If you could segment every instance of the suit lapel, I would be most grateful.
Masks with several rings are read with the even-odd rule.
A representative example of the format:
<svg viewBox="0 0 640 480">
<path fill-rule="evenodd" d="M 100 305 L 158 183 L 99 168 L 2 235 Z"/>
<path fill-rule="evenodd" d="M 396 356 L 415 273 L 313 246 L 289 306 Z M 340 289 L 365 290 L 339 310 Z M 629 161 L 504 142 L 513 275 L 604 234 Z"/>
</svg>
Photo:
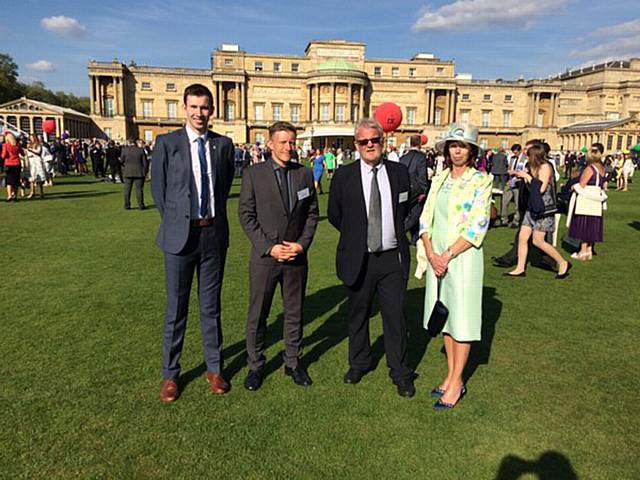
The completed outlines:
<svg viewBox="0 0 640 480">
<path fill-rule="evenodd" d="M 272 161 L 274 160 L 270 160 L 263 162 L 265 172 L 263 173 L 266 177 L 266 183 L 271 191 L 271 195 L 280 200 L 276 203 L 281 207 L 283 213 L 288 214 L 287 209 L 284 204 L 278 183 L 278 179 L 276 177 L 277 173 L 274 171 Z"/>
<path fill-rule="evenodd" d="M 389 181 L 391 193 L 391 197 L 393 213 L 394 224 L 395 224 L 398 202 L 398 179 L 395 170 L 388 167 L 389 162 L 384 162 L 385 168 Z"/>
<path fill-rule="evenodd" d="M 361 213 L 364 217 L 365 226 L 367 225 L 368 219 L 368 215 L 364 193 L 362 185 L 362 181 L 361 164 L 362 160 L 359 160 L 356 168 L 354 174 L 354 186 L 352 189 L 356 196 L 356 205 L 360 206 Z"/>
<path fill-rule="evenodd" d="M 208 141 L 211 164 L 212 183 L 215 193 L 215 188 L 217 175 L 220 163 L 218 160 L 218 144 L 217 140 L 209 130 L 207 134 L 209 142 Z"/>
<path fill-rule="evenodd" d="M 303 169 L 299 167 L 294 167 L 289 170 L 290 186 L 290 193 L 292 196 L 293 202 L 291 210 L 292 214 L 297 206 L 298 202 L 298 195 L 297 195 L 299 187 L 299 175 L 302 175 Z"/>
<path fill-rule="evenodd" d="M 189 183 L 190 189 L 195 192 L 195 180 L 193 176 L 193 172 L 191 164 L 191 154 L 189 138 L 184 127 L 181 131 L 181 139 L 179 143 L 179 155 L 181 159 L 184 168 L 186 172 Z"/>
</svg>

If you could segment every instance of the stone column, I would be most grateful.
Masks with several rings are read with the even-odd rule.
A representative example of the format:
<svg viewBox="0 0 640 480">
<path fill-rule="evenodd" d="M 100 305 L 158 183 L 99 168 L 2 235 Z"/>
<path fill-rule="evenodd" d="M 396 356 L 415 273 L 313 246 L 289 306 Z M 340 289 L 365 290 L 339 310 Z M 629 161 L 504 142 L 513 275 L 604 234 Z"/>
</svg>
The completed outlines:
<svg viewBox="0 0 640 480">
<path fill-rule="evenodd" d="M 113 93 L 114 105 L 113 113 L 114 115 L 115 116 L 119 114 L 119 100 L 117 82 L 117 78 L 116 76 L 112 76 Z"/>
<path fill-rule="evenodd" d="M 536 95 L 535 110 L 535 125 L 538 127 L 542 127 L 538 123 L 539 110 L 540 106 L 541 93 L 537 93 Z"/>
<path fill-rule="evenodd" d="M 320 83 L 316 84 L 316 93 L 317 91 L 316 98 L 316 121 L 320 122 Z"/>
<path fill-rule="evenodd" d="M 353 85 L 350 83 L 347 84 L 348 99 L 348 103 L 347 105 L 348 111 L 345 118 L 350 122 L 352 122 L 355 120 L 352 118 L 353 94 Z"/>
<path fill-rule="evenodd" d="M 429 94 L 430 90 L 426 88 L 425 89 L 425 99 L 424 104 L 425 108 L 424 123 L 427 124 L 429 123 Z"/>
<path fill-rule="evenodd" d="M 94 114 L 95 112 L 95 100 L 94 83 L 95 77 L 92 75 L 89 76 L 90 86 L 89 92 L 90 94 L 90 114 Z"/>
<path fill-rule="evenodd" d="M 240 86 L 239 82 L 234 82 L 234 86 L 236 99 L 235 103 L 234 120 L 240 116 Z"/>
<path fill-rule="evenodd" d="M 306 87 L 306 94 L 305 109 L 307 122 L 311 122 L 311 88 L 308 84 Z"/>
<path fill-rule="evenodd" d="M 331 96 L 330 101 L 330 112 L 329 119 L 331 122 L 335 122 L 335 102 L 336 88 L 336 84 L 333 82 L 331 82 L 330 87 L 330 92 Z"/>
<path fill-rule="evenodd" d="M 364 118 L 365 112 L 365 104 L 364 106 L 365 101 L 364 92 L 366 86 L 363 84 L 364 85 L 360 85 L 359 98 L 359 111 L 360 109 L 359 119 L 360 119 Z"/>
<path fill-rule="evenodd" d="M 430 92 L 431 92 L 430 98 L 429 113 L 429 124 L 434 125 L 435 123 L 435 108 L 436 94 L 436 90 L 431 88 Z"/>
</svg>

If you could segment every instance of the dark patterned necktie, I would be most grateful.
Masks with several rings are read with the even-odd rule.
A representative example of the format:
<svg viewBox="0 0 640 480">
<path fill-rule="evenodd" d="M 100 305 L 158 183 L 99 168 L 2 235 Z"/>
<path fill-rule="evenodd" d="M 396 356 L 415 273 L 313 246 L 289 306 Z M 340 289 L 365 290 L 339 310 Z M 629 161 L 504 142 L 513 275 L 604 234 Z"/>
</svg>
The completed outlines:
<svg viewBox="0 0 640 480">
<path fill-rule="evenodd" d="M 209 196 L 210 198 L 209 189 L 209 183 L 207 171 L 207 167 L 205 147 L 205 141 L 202 137 L 198 137 L 198 153 L 200 165 L 201 183 L 200 206 L 199 211 L 201 218 L 205 218 L 208 216 Z"/>
<path fill-rule="evenodd" d="M 382 228 L 381 205 L 381 197 L 377 178 L 378 168 L 372 168 L 372 175 L 369 202 L 369 204 L 367 238 L 367 246 L 371 252 L 379 252 L 382 248 Z"/>
</svg>

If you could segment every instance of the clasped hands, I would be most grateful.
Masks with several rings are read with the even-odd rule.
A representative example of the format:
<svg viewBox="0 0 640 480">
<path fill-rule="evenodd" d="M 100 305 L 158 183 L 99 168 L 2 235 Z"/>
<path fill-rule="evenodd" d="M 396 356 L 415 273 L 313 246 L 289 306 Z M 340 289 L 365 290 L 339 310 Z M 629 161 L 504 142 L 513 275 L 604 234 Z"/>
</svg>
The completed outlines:
<svg viewBox="0 0 640 480">
<path fill-rule="evenodd" d="M 272 247 L 269 254 L 279 262 L 287 262 L 295 260 L 295 259 L 300 252 L 302 254 L 303 248 L 300 244 L 293 242 L 283 241 L 282 244 L 277 244 Z"/>
<path fill-rule="evenodd" d="M 447 270 L 451 257 L 447 250 L 440 254 L 432 253 L 428 258 L 429 262 L 433 269 L 436 276 L 440 277 L 444 276 Z"/>
</svg>

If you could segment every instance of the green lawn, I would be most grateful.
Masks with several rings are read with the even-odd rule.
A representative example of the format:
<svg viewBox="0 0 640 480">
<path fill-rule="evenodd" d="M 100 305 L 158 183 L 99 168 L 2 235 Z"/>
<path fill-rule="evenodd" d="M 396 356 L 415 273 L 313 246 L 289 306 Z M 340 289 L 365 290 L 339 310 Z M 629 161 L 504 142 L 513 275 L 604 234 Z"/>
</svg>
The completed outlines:
<svg viewBox="0 0 640 480">
<path fill-rule="evenodd" d="M 337 234 L 326 220 L 327 195 L 321 196 L 321 220 L 310 256 L 304 360 L 315 383 L 308 390 L 297 386 L 281 372 L 281 301 L 275 300 L 270 321 L 267 379 L 259 392 L 245 391 L 244 327 L 247 299 L 249 245 L 237 222 L 238 180 L 230 202 L 231 238 L 223 291 L 226 374 L 233 386 L 229 395 L 214 398 L 202 376 L 204 369 L 197 314 L 191 317 L 183 357 L 184 392 L 178 401 L 168 406 L 159 401 L 161 336 L 165 295 L 162 256 L 154 242 L 159 217 L 155 209 L 124 211 L 120 186 L 75 177 L 60 180 L 45 200 L 0 205 L 3 266 L 0 396 L 0 478 L 315 478 L 508 479 L 525 478 L 640 479 L 640 415 L 638 407 L 640 357 L 639 336 L 640 184 L 633 184 L 629 193 L 611 192 L 604 240 L 594 261 L 576 264 L 568 280 L 557 282 L 551 273 L 531 268 L 526 279 L 505 278 L 487 259 L 508 249 L 513 229 L 490 230 L 486 243 L 484 341 L 474 349 L 467 397 L 452 412 L 434 413 L 428 393 L 446 371 L 441 338 L 429 341 L 422 328 L 423 285 L 412 277 L 408 290 L 407 313 L 411 333 L 410 361 L 417 370 L 417 395 L 410 400 L 399 397 L 389 380 L 383 354 L 379 313 L 371 321 L 377 369 L 355 386 L 343 385 L 342 377 L 347 368 L 346 296 L 335 276 L 334 259 Z"/>
</svg>

